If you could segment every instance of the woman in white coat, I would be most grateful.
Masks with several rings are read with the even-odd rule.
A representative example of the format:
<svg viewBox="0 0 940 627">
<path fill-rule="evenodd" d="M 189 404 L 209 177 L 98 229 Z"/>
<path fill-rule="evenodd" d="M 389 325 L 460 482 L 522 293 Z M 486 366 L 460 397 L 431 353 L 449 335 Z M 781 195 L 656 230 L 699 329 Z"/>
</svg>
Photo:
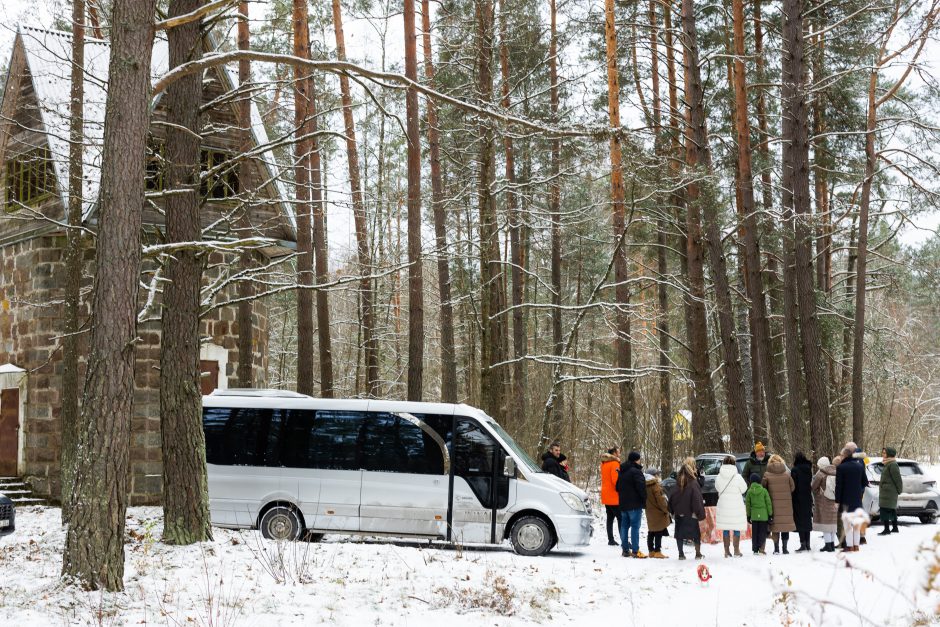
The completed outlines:
<svg viewBox="0 0 940 627">
<path fill-rule="evenodd" d="M 722 530 L 725 558 L 731 557 L 730 545 L 733 537 L 734 557 L 742 557 L 739 546 L 741 532 L 747 530 L 747 514 L 743 496 L 747 490 L 747 485 L 743 477 L 738 473 L 734 456 L 728 456 L 724 459 L 715 482 L 715 488 L 718 493 L 717 512 L 717 528 Z"/>
</svg>

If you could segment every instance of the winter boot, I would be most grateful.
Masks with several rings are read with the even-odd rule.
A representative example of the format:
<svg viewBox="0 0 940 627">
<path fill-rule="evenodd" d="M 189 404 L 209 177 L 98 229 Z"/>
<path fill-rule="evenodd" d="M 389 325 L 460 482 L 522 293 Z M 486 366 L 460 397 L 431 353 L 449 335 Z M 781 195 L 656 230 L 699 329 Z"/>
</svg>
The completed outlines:
<svg viewBox="0 0 940 627">
<path fill-rule="evenodd" d="M 885 521 L 883 527 L 884 525 L 883 531 L 882 531 L 876 535 L 883 536 L 889 535 L 891 534 L 890 523 L 887 521 Z"/>
<path fill-rule="evenodd" d="M 649 556 L 639 551 L 633 553 L 633 557 L 639 559 L 645 559 Z"/>
<path fill-rule="evenodd" d="M 820 550 L 822 551 L 820 552 L 835 552 L 835 543 L 833 542 L 826 542 L 824 548 Z"/>
<path fill-rule="evenodd" d="M 684 542 L 681 540 L 677 540 L 678 554 L 678 559 L 681 560 L 685 560 L 686 558 L 684 554 L 684 550 L 683 546 Z"/>
<path fill-rule="evenodd" d="M 789 534 L 788 533 L 784 533 L 782 537 L 782 548 L 783 546 L 782 553 L 785 554 L 789 554 L 788 547 Z"/>
<path fill-rule="evenodd" d="M 741 557 L 743 556 L 740 550 L 740 535 L 734 535 L 733 539 L 734 557 Z"/>
<path fill-rule="evenodd" d="M 730 534 L 726 535 L 723 534 L 724 557 L 727 558 L 733 557 L 730 551 L 730 545 L 731 541 Z M 737 535 L 736 538 L 737 540 Z"/>
<path fill-rule="evenodd" d="M 892 529 L 892 533 L 899 533 L 899 530 L 897 520 L 894 520 L 893 523 Z"/>
<path fill-rule="evenodd" d="M 858 546 L 862 545 L 866 545 L 867 543 L 866 537 L 863 534 L 860 539 L 859 545 L 856 545 L 856 551 L 858 548 Z"/>
<path fill-rule="evenodd" d="M 701 548 L 701 543 L 696 541 L 695 546 L 696 555 L 695 553 L 695 559 L 698 560 L 704 559 L 704 557 L 700 550 Z"/>
<path fill-rule="evenodd" d="M 775 539 L 773 543 L 774 545 L 773 554 L 775 555 L 779 555 L 780 553 L 779 547 L 779 543 L 780 542 Z"/>
<path fill-rule="evenodd" d="M 630 557 L 632 556 L 631 552 L 627 550 L 623 550 L 622 553 L 622 557 Z"/>
</svg>

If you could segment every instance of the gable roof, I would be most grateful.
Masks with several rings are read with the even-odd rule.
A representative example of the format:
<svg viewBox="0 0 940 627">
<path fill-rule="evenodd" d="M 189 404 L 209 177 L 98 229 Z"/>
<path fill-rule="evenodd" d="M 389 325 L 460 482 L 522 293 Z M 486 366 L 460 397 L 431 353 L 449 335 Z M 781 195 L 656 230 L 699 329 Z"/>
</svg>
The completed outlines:
<svg viewBox="0 0 940 627">
<path fill-rule="evenodd" d="M 64 206 L 67 206 L 69 142 L 69 100 L 71 81 L 71 33 L 19 25 L 16 40 L 22 43 L 27 68 L 33 83 L 57 181 L 57 187 Z M 100 181 L 101 161 L 110 54 L 110 42 L 86 37 L 85 46 L 83 185 L 83 219 L 87 219 L 96 205 Z M 296 220 L 290 203 L 283 201 L 288 197 L 281 179 L 278 165 L 273 152 L 268 150 L 261 153 L 257 160 L 262 164 L 279 200 L 278 204 L 289 223 L 292 231 L 296 232 Z M 166 39 L 156 38 L 152 49 L 151 72 L 154 82 L 168 71 L 168 47 Z M 251 101 L 251 130 L 255 144 L 263 147 L 269 141 L 258 107 Z M 231 89 L 238 84 L 237 74 L 227 67 L 220 74 L 227 83 L 226 88 Z"/>
</svg>

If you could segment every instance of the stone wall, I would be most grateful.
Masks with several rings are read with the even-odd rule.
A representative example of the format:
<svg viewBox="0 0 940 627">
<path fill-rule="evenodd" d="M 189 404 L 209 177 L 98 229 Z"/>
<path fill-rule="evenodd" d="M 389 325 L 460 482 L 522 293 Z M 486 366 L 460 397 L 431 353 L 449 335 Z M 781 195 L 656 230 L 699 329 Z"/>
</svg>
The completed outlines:
<svg viewBox="0 0 940 627">
<path fill-rule="evenodd" d="M 64 266 L 62 260 L 64 237 L 47 235 L 0 248 L 0 364 L 12 363 L 28 370 L 25 415 L 20 417 L 25 456 L 19 472 L 29 480 L 35 493 L 53 499 L 60 495 L 61 425 L 60 421 L 62 357 L 57 340 L 63 329 Z M 159 369 L 161 330 L 159 320 L 140 324 L 138 331 L 140 342 L 136 349 L 134 412 L 131 427 L 129 492 L 131 504 L 158 504 L 162 488 L 162 474 L 159 405 Z M 230 387 L 235 387 L 238 358 L 237 341 L 238 328 L 234 305 L 213 309 L 205 316 L 200 328 L 203 339 L 228 349 L 228 365 L 225 373 Z M 253 302 L 254 385 L 263 386 L 267 362 L 267 308 L 262 300 Z M 90 277 L 93 267 L 93 250 L 88 250 L 86 275 Z M 86 333 L 82 340 L 87 343 L 90 337 Z M 84 363 L 79 365 L 83 375 Z"/>
</svg>

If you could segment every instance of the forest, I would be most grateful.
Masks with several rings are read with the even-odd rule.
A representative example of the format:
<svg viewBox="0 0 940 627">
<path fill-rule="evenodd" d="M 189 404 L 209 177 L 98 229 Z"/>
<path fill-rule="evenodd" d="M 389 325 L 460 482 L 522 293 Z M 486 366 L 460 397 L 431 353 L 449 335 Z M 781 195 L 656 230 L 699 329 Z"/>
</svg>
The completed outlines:
<svg viewBox="0 0 940 627">
<path fill-rule="evenodd" d="M 902 457 L 940 459 L 940 237 L 935 218 L 940 201 L 938 0 L 727 0 L 713 4 L 684 0 L 473 0 L 405 1 L 72 0 L 49 28 L 72 32 L 67 211 L 64 216 L 69 273 L 63 307 L 63 515 L 69 521 L 63 571 L 90 587 L 121 588 L 135 338 L 142 320 L 161 320 L 160 376 L 165 542 L 185 545 L 209 537 L 199 370 L 199 319 L 222 303 L 238 308 L 238 387 L 287 389 L 324 398 L 381 398 L 469 404 L 484 409 L 534 456 L 558 439 L 571 462 L 574 482 L 593 486 L 600 452 L 617 445 L 642 451 L 647 462 L 671 470 L 688 454 L 750 451 L 758 440 L 780 454 L 834 455 L 848 439 L 871 451 L 893 443 Z M 110 41 L 110 71 L 99 165 L 82 160 L 83 50 L 98 38 Z M 245 169 L 263 159 L 292 217 L 296 243 L 277 258 L 260 254 L 277 242 L 246 218 L 262 187 Z M 241 147 L 217 158 L 200 154 L 201 138 L 221 131 L 201 106 L 206 75 L 220 67 L 238 79 L 212 102 L 236 111 L 229 131 Z M 89 167 L 100 167 L 99 217 L 93 227 L 83 226 L 82 181 Z M 165 101 L 165 140 L 157 147 L 147 132 L 157 99 Z M 156 202 L 166 225 L 159 234 L 142 237 L 141 215 Z M 269 143 L 248 150 L 255 105 Z M 157 73 L 149 60 L 156 40 L 166 42 L 169 65 Z M 200 219 L 208 200 L 225 198 L 222 219 Z M 269 324 L 265 338 L 251 337 L 252 319 L 263 308 Z M 80 260 L 91 245 L 97 250 L 93 286 Z M 262 368 L 252 370 L 252 350 L 266 341 Z"/>
</svg>

